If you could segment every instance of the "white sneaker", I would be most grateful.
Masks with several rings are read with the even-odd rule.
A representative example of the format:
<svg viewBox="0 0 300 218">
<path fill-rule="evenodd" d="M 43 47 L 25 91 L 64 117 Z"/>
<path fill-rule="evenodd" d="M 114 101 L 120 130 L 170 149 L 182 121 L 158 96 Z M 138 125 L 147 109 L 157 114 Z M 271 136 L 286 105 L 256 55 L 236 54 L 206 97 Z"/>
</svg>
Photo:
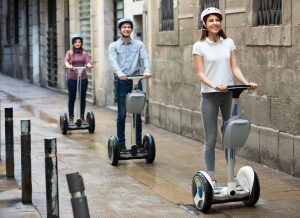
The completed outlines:
<svg viewBox="0 0 300 218">
<path fill-rule="evenodd" d="M 217 181 L 216 180 L 212 180 L 213 185 L 212 189 L 213 188 L 215 194 L 219 194 L 221 189 Z"/>
<path fill-rule="evenodd" d="M 239 191 L 243 191 L 244 190 L 242 186 L 240 184 L 237 178 L 235 176 L 234 182 L 235 180 L 236 186 L 236 190 Z"/>
</svg>

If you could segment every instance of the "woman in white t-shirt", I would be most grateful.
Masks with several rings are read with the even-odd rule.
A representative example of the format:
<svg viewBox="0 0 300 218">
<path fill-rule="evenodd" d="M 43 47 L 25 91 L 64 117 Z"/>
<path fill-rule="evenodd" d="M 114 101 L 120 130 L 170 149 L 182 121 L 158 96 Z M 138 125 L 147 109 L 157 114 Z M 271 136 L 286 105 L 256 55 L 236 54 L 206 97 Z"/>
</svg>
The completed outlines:
<svg viewBox="0 0 300 218">
<path fill-rule="evenodd" d="M 231 92 L 227 92 L 227 85 L 234 85 L 234 77 L 243 84 L 251 85 L 251 89 L 256 89 L 258 84 L 251 82 L 249 83 L 244 77 L 237 64 L 234 51 L 236 48 L 233 40 L 227 37 L 221 26 L 222 15 L 219 9 L 211 7 L 204 10 L 201 14 L 201 20 L 203 27 L 200 39 L 194 44 L 192 52 L 197 73 L 201 81 L 201 98 L 200 109 L 202 114 L 202 118 L 204 130 L 204 157 L 206 170 L 213 182 L 215 191 L 219 188 L 215 176 L 215 148 L 217 133 L 217 121 L 219 108 L 221 111 L 223 122 L 229 119 L 230 115 L 232 98 Z"/>
</svg>

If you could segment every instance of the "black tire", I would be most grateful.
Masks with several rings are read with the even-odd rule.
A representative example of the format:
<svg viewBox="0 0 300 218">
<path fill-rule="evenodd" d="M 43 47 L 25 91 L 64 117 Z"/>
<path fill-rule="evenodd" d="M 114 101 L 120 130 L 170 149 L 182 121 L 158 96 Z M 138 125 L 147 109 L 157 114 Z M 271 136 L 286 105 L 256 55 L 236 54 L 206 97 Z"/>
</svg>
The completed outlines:
<svg viewBox="0 0 300 218">
<path fill-rule="evenodd" d="M 197 209 L 203 212 L 204 212 L 208 211 L 211 207 L 213 201 L 213 197 L 214 195 L 212 187 L 209 182 L 206 178 L 202 173 L 199 172 L 194 175 L 192 183 L 192 193 L 194 205 L 195 205 Z M 199 200 L 198 202 L 195 202 L 195 198 L 196 194 L 198 194 Z"/>
<path fill-rule="evenodd" d="M 120 154 L 118 146 L 118 141 L 116 137 L 113 136 L 112 135 L 108 141 L 108 157 L 110 161 L 110 164 L 114 166 L 117 166 L 118 164 Z"/>
<path fill-rule="evenodd" d="M 250 195 L 248 199 L 242 202 L 247 206 L 251 207 L 253 206 L 258 202 L 260 195 L 260 185 L 258 177 L 255 171 L 254 172 L 254 178 L 252 190 Z"/>
<path fill-rule="evenodd" d="M 155 141 L 152 135 L 148 134 L 146 134 L 143 138 L 143 147 L 146 152 L 148 152 L 148 154 L 146 158 L 145 158 L 147 163 L 153 163 L 155 159 L 156 154 L 156 150 Z"/>
<path fill-rule="evenodd" d="M 60 128 L 63 135 L 66 135 L 67 134 L 68 126 L 68 118 L 66 113 L 62 113 L 60 116 Z"/>
<path fill-rule="evenodd" d="M 94 133 L 95 129 L 95 118 L 93 112 L 88 112 L 86 116 L 86 121 L 87 121 L 89 125 L 89 130 L 88 128 L 89 133 Z"/>
</svg>

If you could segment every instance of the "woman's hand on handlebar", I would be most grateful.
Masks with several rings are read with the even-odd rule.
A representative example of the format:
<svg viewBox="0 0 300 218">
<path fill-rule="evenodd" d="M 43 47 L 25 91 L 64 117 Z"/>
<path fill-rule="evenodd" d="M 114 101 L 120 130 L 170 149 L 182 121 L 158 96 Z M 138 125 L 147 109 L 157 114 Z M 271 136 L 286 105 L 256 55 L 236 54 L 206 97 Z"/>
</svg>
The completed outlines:
<svg viewBox="0 0 300 218">
<path fill-rule="evenodd" d="M 144 79 L 149 79 L 151 77 L 151 73 L 149 72 L 145 73 L 144 74 Z"/>
<path fill-rule="evenodd" d="M 118 75 L 118 79 L 121 80 L 126 80 L 127 79 L 126 74 L 122 73 Z"/>
<path fill-rule="evenodd" d="M 252 82 L 251 82 L 248 84 L 252 87 L 249 89 L 253 90 L 257 89 L 257 85 L 258 86 L 256 83 Z"/>
<path fill-rule="evenodd" d="M 85 67 L 89 68 L 93 68 L 94 67 L 93 64 L 89 63 L 85 65 L 87 66 Z"/>
<path fill-rule="evenodd" d="M 65 64 L 65 67 L 69 69 L 72 69 L 74 67 L 70 64 Z"/>
<path fill-rule="evenodd" d="M 227 86 L 222 84 L 218 85 L 217 85 L 214 89 L 220 92 L 227 92 L 228 90 L 227 91 Z"/>
</svg>

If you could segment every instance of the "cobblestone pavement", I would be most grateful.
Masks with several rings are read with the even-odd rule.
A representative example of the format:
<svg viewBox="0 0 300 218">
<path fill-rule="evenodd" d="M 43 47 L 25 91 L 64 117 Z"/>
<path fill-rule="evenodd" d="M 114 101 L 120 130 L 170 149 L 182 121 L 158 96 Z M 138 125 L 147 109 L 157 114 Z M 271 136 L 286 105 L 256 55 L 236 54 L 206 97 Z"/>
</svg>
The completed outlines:
<svg viewBox="0 0 300 218">
<path fill-rule="evenodd" d="M 115 111 L 88 104 L 87 111 L 93 111 L 96 119 L 96 129 L 94 134 L 90 134 L 87 130 L 69 132 L 65 137 L 61 134 L 58 122 L 60 114 L 67 111 L 67 96 L 63 94 L 26 83 L 0 74 L 1 124 L 1 151 L 0 174 L 0 217 L 47 217 L 46 207 L 44 138 L 57 138 L 59 187 L 59 207 L 60 217 L 73 217 L 66 177 L 67 173 L 80 172 L 84 180 L 85 190 L 91 217 L 191 217 L 195 216 L 204 217 L 299 217 L 300 211 L 300 179 L 248 161 L 237 157 L 237 168 L 247 165 L 252 166 L 259 176 L 261 187 L 261 197 L 256 206 L 252 208 L 245 207 L 241 202 L 213 205 L 211 210 L 206 214 L 196 212 L 192 205 L 191 188 L 192 177 L 196 171 L 204 169 L 202 156 L 203 146 L 200 142 L 177 135 L 151 125 L 143 125 L 143 134 L 150 133 L 155 137 L 157 152 L 154 164 L 146 164 L 145 160 L 136 160 L 120 161 L 118 166 L 114 167 L 109 164 L 107 156 L 107 142 L 109 137 L 115 134 Z M 21 119 L 31 119 L 31 148 L 33 199 L 33 205 L 25 205 L 21 203 L 20 124 Z M 9 179 L 5 177 L 4 107 L 13 107 L 14 117 L 15 179 Z M 217 179 L 224 185 L 226 181 L 226 171 L 224 157 L 222 150 L 216 150 Z M 127 119 L 126 133 L 130 142 L 130 119 Z"/>
</svg>

